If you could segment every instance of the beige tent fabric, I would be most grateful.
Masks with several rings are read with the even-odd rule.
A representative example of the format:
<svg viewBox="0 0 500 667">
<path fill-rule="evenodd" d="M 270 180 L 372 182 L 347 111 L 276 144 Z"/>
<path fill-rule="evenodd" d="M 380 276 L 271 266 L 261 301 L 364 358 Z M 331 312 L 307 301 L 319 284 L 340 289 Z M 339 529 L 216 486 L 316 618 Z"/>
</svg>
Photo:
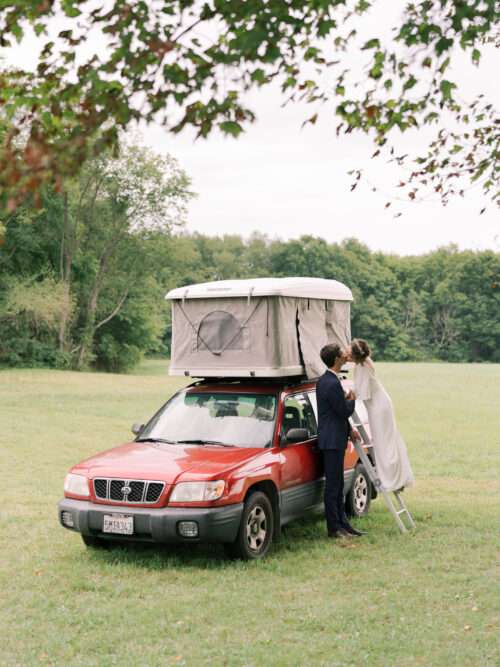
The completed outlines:
<svg viewBox="0 0 500 667">
<path fill-rule="evenodd" d="M 170 370 L 172 374 L 187 374 L 195 376 L 239 376 L 242 370 L 259 376 L 274 375 L 296 375 L 302 372 L 295 330 L 295 300 L 290 298 L 273 297 L 250 298 L 221 298 L 176 300 L 172 302 L 172 356 Z M 236 336 L 220 334 L 219 341 L 211 326 L 207 327 L 203 323 L 230 322 L 232 316 L 237 322 Z"/>
<path fill-rule="evenodd" d="M 244 297 L 177 299 L 172 301 L 172 356 L 170 370 L 171 374 L 184 374 L 200 377 L 226 376 L 231 377 L 250 375 L 265 377 L 307 374 L 308 378 L 316 378 L 324 372 L 324 366 L 319 357 L 319 351 L 323 345 L 329 342 L 347 343 L 350 335 L 349 302 L 330 301 L 292 297 L 269 296 L 248 298 Z"/>
<path fill-rule="evenodd" d="M 340 344 L 342 347 L 346 347 L 349 343 L 351 339 L 350 312 L 350 302 L 342 301 L 327 301 L 326 324 L 328 342 Z"/>
<path fill-rule="evenodd" d="M 350 339 L 350 302 L 312 299 L 299 299 L 298 310 L 299 321 L 298 326 L 300 343 L 305 370 L 307 377 L 311 379 L 318 377 L 324 373 L 325 367 L 319 356 L 320 348 L 329 343 L 335 343 L 345 347 Z"/>
<path fill-rule="evenodd" d="M 317 377 L 323 373 L 325 368 L 319 356 L 319 351 L 328 341 L 326 326 L 326 313 L 324 300 L 311 299 L 300 299 L 298 306 L 298 326 L 300 345 L 306 373 L 308 378 L 313 378 Z"/>
</svg>

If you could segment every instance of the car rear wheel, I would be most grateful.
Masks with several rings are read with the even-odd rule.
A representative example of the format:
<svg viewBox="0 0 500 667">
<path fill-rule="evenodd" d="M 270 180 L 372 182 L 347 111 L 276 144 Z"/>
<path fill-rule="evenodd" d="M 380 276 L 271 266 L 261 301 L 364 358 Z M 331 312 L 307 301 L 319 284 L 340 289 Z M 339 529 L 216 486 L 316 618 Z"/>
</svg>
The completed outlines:
<svg viewBox="0 0 500 667">
<path fill-rule="evenodd" d="M 358 464 L 355 469 L 354 479 L 346 498 L 346 509 L 349 515 L 357 517 L 365 516 L 369 511 L 372 495 L 372 485 L 365 468 L 362 464 Z"/>
<path fill-rule="evenodd" d="M 265 556 L 271 544 L 274 528 L 274 516 L 271 502 L 265 493 L 257 491 L 250 494 L 245 502 L 237 538 L 234 543 L 225 546 L 229 557 L 247 560 L 259 559 Z"/>
</svg>

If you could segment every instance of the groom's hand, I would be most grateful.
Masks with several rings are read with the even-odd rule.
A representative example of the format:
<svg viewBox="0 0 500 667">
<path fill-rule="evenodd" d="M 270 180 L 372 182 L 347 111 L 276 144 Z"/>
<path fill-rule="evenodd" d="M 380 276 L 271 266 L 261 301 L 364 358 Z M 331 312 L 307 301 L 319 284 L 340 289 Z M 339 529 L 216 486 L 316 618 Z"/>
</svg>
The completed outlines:
<svg viewBox="0 0 500 667">
<path fill-rule="evenodd" d="M 345 395 L 346 400 L 356 400 L 356 396 L 353 390 L 351 389 Z"/>
</svg>

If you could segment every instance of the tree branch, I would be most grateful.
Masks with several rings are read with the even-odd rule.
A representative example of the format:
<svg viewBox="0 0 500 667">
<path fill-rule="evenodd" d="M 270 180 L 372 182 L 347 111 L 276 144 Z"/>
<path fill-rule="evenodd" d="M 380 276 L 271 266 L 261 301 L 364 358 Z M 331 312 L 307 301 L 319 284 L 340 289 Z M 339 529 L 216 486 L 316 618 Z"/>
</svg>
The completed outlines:
<svg viewBox="0 0 500 667">
<path fill-rule="evenodd" d="M 172 38 L 172 42 L 178 42 L 181 37 L 182 37 L 193 29 L 199 24 L 203 22 L 205 20 L 202 18 L 200 18 L 197 20 L 189 26 L 187 27 L 180 33 L 176 36 Z"/>
<path fill-rule="evenodd" d="M 108 322 L 117 315 L 124 303 L 127 297 L 129 292 L 129 288 L 127 288 L 125 292 L 112 312 L 105 318 L 95 326 L 95 331 Z"/>
</svg>

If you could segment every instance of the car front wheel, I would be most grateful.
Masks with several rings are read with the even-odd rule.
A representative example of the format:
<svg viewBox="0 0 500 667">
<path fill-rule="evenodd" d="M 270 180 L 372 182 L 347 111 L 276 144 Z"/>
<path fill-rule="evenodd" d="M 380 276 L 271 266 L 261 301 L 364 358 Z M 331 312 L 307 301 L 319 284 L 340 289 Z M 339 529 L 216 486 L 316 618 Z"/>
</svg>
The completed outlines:
<svg viewBox="0 0 500 667">
<path fill-rule="evenodd" d="M 271 544 L 274 528 L 274 516 L 271 502 L 265 493 L 257 491 L 250 494 L 245 502 L 237 538 L 235 542 L 226 546 L 226 551 L 231 557 L 247 560 L 259 559 L 265 556 Z"/>
<path fill-rule="evenodd" d="M 364 516 L 368 513 L 372 496 L 372 485 L 365 468 L 362 464 L 358 464 L 355 469 L 354 479 L 346 499 L 346 510 L 351 516 L 358 517 Z"/>
<path fill-rule="evenodd" d="M 84 543 L 87 547 L 94 548 L 107 548 L 110 544 L 105 540 L 101 539 L 97 537 L 84 535 L 82 534 L 81 536 Z"/>
</svg>

